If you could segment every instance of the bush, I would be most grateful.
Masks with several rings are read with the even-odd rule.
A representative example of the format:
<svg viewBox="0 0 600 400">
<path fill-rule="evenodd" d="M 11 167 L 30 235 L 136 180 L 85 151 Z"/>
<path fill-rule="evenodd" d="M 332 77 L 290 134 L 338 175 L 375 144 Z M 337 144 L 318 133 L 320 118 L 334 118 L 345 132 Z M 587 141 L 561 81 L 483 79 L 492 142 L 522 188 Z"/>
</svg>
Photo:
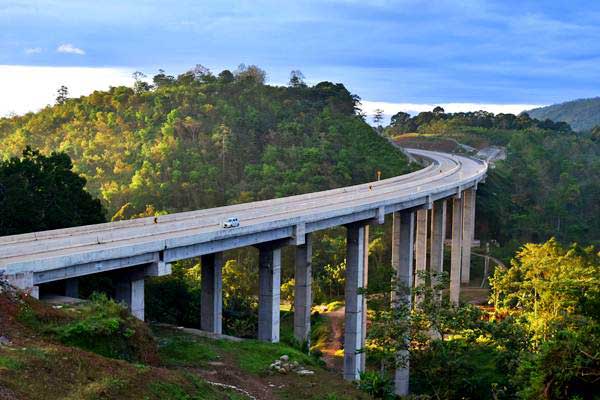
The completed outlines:
<svg viewBox="0 0 600 400">
<path fill-rule="evenodd" d="M 54 335 L 65 344 L 78 347 L 108 357 L 147 363 L 154 363 L 157 359 L 156 346 L 146 326 L 131 315 L 126 308 L 110 299 L 104 294 L 95 293 L 91 297 L 89 303 L 75 309 L 76 313 L 70 321 L 47 326 L 45 330 Z"/>
<path fill-rule="evenodd" d="M 600 390 L 600 334 L 598 325 L 591 324 L 583 327 L 576 331 L 561 330 L 554 339 L 542 344 L 538 352 L 524 355 L 519 366 L 516 379 L 517 384 L 523 388 L 519 394 L 522 399 L 576 399 L 595 399 Z"/>
<path fill-rule="evenodd" d="M 360 380 L 358 384 L 359 389 L 364 391 L 376 399 L 382 399 L 387 400 L 396 398 L 393 388 L 393 382 L 387 377 L 375 372 L 368 371 L 360 374 Z"/>
<path fill-rule="evenodd" d="M 461 339 L 445 341 L 433 340 L 429 348 L 411 352 L 411 389 L 414 393 L 427 394 L 446 399 L 462 398 L 471 399 L 497 399 L 504 398 L 500 392 L 505 392 L 509 384 L 509 378 L 499 367 L 503 360 L 501 352 L 495 346 L 468 342 Z"/>
</svg>

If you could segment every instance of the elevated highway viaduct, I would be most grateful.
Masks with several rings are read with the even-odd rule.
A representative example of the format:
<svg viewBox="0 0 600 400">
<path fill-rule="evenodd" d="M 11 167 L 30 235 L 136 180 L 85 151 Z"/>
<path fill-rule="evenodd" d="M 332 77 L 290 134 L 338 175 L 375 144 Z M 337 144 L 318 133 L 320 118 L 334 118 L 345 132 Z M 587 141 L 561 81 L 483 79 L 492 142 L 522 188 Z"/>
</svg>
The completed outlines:
<svg viewBox="0 0 600 400">
<path fill-rule="evenodd" d="M 412 156 L 425 161 L 426 167 L 413 173 L 365 184 L 295 196 L 162 216 L 10 236 L 0 237 L 0 270 L 12 284 L 37 296 L 40 285 L 65 280 L 67 295 L 77 296 L 77 277 L 111 271 L 120 271 L 122 279 L 116 284 L 116 297 L 126 303 L 135 316 L 144 319 L 144 277 L 170 274 L 172 262 L 201 256 L 202 280 L 201 329 L 221 334 L 223 251 L 252 245 L 259 249 L 259 310 L 258 339 L 272 342 L 279 342 L 281 248 L 287 245 L 296 246 L 295 269 L 294 334 L 300 342 L 309 340 L 311 307 L 312 303 L 311 234 L 316 231 L 344 225 L 347 232 L 347 261 L 345 294 L 344 377 L 349 380 L 357 379 L 364 368 L 364 353 L 358 351 L 363 347 L 366 328 L 366 302 L 360 289 L 367 285 L 369 224 L 383 224 L 387 215 L 393 218 L 392 263 L 399 280 L 409 286 L 419 283 L 417 271 L 443 271 L 444 245 L 447 230 L 451 232 L 450 298 L 458 303 L 461 282 L 469 282 L 470 248 L 473 233 L 476 187 L 486 176 L 487 163 L 476 159 L 436 152 L 408 149 Z M 406 371 L 400 368 L 396 375 L 396 390 L 408 384 Z M 239 217 L 240 226 L 224 229 L 220 223 L 230 217 Z M 446 228 L 447 208 L 452 208 L 451 228 Z"/>
</svg>

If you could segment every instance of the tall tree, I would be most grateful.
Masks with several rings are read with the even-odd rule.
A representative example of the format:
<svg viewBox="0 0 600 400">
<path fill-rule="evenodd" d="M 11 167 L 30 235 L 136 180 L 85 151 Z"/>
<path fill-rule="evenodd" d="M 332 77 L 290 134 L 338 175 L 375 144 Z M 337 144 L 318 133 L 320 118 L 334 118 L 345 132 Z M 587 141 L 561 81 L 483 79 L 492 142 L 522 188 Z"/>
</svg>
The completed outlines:
<svg viewBox="0 0 600 400">
<path fill-rule="evenodd" d="M 301 71 L 299 70 L 292 70 L 290 73 L 289 86 L 294 87 L 305 87 L 306 85 L 304 82 L 305 77 Z"/>
<path fill-rule="evenodd" d="M 373 118 L 373 122 L 374 122 L 376 126 L 380 127 L 384 117 L 384 110 L 383 110 L 379 108 L 377 110 L 376 108 Z"/>
<path fill-rule="evenodd" d="M 63 85 L 61 85 L 57 92 L 56 102 L 57 104 L 61 104 L 65 103 L 68 98 L 69 92 L 67 86 Z"/>
</svg>

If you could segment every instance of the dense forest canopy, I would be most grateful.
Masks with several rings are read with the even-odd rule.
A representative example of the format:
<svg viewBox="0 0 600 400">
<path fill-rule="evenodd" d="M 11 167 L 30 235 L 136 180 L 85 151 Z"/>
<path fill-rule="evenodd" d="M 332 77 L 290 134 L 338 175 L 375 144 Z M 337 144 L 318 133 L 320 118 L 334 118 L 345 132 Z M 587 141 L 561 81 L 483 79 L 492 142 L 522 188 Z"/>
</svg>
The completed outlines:
<svg viewBox="0 0 600 400">
<path fill-rule="evenodd" d="M 116 87 L 76 99 L 67 99 L 63 92 L 56 105 L 24 116 L 0 119 L 0 156 L 5 158 L 19 154 L 26 145 L 44 152 L 63 151 L 72 158 L 75 171 L 87 179 L 89 191 L 103 201 L 111 216 L 120 211 L 118 217 L 128 217 L 144 211 L 149 204 L 156 211 L 175 212 L 276 197 L 333 188 L 375 179 L 378 169 L 385 178 L 410 171 L 405 158 L 384 139 L 373 134 L 372 130 L 356 113 L 358 101 L 342 84 L 323 82 L 311 87 L 304 84 L 298 71 L 293 72 L 289 87 L 264 85 L 265 73 L 258 66 L 240 67 L 235 73 L 226 70 L 215 76 L 200 66 L 175 78 L 160 71 L 148 84 L 138 73 L 135 87 Z"/>
<path fill-rule="evenodd" d="M 549 119 L 540 120 L 530 117 L 526 112 L 519 115 L 501 113 L 496 115 L 490 112 L 482 110 L 471 112 L 445 113 L 444 109 L 438 106 L 431 111 L 421 112 L 414 116 L 404 112 L 399 112 L 392 116 L 388 130 L 392 134 L 398 134 L 410 132 L 425 132 L 446 131 L 460 127 L 473 127 L 490 129 L 492 128 L 506 130 L 520 130 L 534 128 L 557 131 L 555 132 L 572 132 L 571 126 L 564 122 L 555 122 Z"/>
</svg>

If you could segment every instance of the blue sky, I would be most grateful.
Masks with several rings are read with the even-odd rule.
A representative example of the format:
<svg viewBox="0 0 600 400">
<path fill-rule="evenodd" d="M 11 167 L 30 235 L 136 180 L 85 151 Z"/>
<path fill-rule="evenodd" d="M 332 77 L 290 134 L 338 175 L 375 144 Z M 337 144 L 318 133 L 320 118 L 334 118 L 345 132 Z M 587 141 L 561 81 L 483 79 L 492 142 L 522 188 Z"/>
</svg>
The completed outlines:
<svg viewBox="0 0 600 400">
<path fill-rule="evenodd" d="M 175 75 L 199 63 L 217 72 L 224 68 L 235 69 L 239 63 L 256 64 L 266 70 L 270 83 L 285 83 L 291 69 L 301 69 L 310 84 L 325 80 L 345 83 L 350 90 L 363 98 L 369 107 L 378 104 L 388 109 L 417 109 L 434 104 L 468 104 L 467 108 L 502 105 L 520 107 L 600 95 L 600 1 L 502 1 L 448 0 L 357 1 L 351 0 L 315 1 L 164 1 L 0 0 L 0 88 L 0 112 L 34 109 L 51 100 L 59 82 L 65 82 L 75 95 L 127 82 L 132 71 L 140 70 L 151 76 L 160 67 Z"/>
</svg>

